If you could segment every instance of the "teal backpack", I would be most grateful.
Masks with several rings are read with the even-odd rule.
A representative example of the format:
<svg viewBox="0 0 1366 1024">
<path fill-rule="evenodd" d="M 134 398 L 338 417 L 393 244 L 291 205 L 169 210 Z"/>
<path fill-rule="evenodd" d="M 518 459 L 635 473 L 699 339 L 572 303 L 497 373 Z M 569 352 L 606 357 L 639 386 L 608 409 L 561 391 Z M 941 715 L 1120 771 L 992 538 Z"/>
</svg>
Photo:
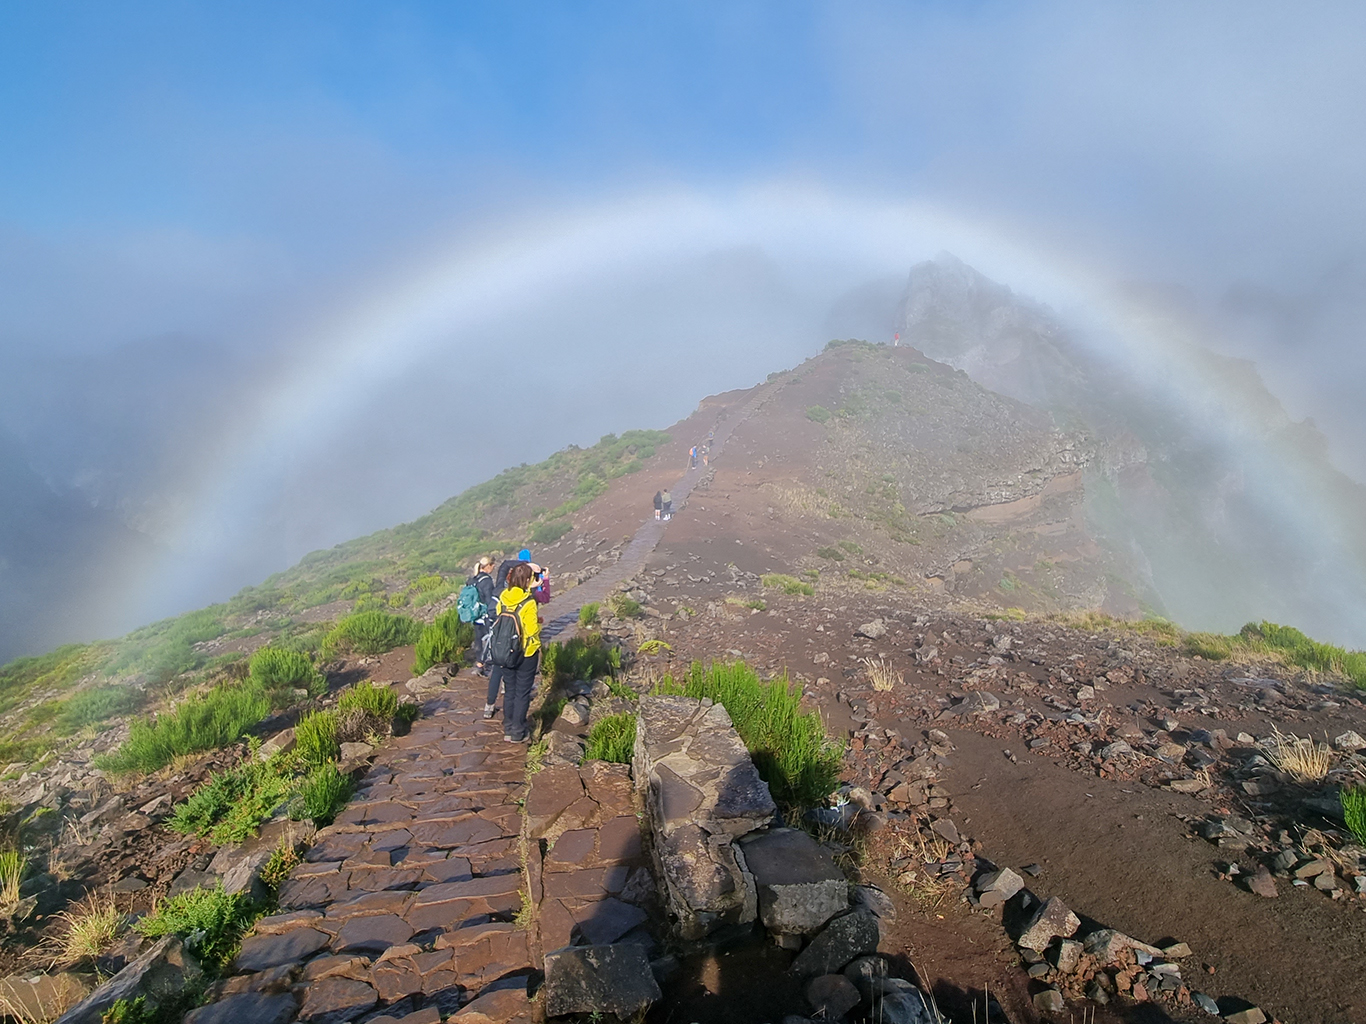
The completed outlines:
<svg viewBox="0 0 1366 1024">
<path fill-rule="evenodd" d="M 473 583 L 467 582 L 459 592 L 456 606 L 459 619 L 462 623 L 471 623 L 483 618 L 489 609 L 480 601 L 478 589 Z"/>
</svg>

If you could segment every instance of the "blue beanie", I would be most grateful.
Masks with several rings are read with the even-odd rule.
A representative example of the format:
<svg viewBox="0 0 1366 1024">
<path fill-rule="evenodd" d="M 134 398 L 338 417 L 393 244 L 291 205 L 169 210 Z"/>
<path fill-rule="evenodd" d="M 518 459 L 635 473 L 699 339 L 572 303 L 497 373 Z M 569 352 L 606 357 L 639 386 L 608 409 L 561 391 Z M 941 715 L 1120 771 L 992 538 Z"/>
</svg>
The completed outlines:
<svg viewBox="0 0 1366 1024">
<path fill-rule="evenodd" d="M 518 559 L 524 562 L 529 562 L 531 559 L 531 554 L 529 549 L 523 549 L 518 552 Z"/>
</svg>

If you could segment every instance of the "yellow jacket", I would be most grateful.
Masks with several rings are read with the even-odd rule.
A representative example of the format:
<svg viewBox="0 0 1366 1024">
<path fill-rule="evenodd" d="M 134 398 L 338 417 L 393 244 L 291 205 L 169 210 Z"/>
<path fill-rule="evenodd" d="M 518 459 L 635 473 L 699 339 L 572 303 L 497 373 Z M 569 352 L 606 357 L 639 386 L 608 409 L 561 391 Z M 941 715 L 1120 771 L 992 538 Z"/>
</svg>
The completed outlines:
<svg viewBox="0 0 1366 1024">
<path fill-rule="evenodd" d="M 521 620 L 524 643 L 524 654 L 528 658 L 538 652 L 541 646 L 538 607 L 530 592 L 518 587 L 508 586 L 498 598 L 498 613 L 512 609 L 525 600 L 518 613 Z"/>
</svg>

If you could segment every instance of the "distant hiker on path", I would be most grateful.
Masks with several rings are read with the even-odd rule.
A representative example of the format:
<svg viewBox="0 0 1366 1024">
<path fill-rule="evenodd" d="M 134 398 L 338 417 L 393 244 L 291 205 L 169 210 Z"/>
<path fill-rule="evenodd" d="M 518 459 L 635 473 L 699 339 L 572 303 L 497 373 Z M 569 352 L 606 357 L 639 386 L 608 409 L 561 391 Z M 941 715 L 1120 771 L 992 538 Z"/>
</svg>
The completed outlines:
<svg viewBox="0 0 1366 1024">
<path fill-rule="evenodd" d="M 698 461 L 698 447 L 694 444 L 690 450 L 690 469 L 695 469 Z"/>
<path fill-rule="evenodd" d="M 499 683 L 504 683 L 504 742 L 524 742 L 528 737 L 526 716 L 540 660 L 541 646 L 539 617 L 531 589 L 533 573 L 529 561 L 513 565 L 507 575 L 508 585 L 497 600 L 497 617 L 491 632 L 490 656 L 494 663 L 489 685 L 490 697 L 484 708 L 484 719 L 492 718 Z"/>
<path fill-rule="evenodd" d="M 654 516 L 655 520 L 660 520 L 662 512 L 662 493 L 657 490 L 653 498 Z"/>
<path fill-rule="evenodd" d="M 702 463 L 704 467 L 709 466 L 709 454 L 711 445 L 709 440 L 702 445 Z"/>
<path fill-rule="evenodd" d="M 664 490 L 661 494 L 661 503 L 662 519 L 666 521 L 670 520 L 672 516 L 672 496 L 670 490 Z"/>
</svg>

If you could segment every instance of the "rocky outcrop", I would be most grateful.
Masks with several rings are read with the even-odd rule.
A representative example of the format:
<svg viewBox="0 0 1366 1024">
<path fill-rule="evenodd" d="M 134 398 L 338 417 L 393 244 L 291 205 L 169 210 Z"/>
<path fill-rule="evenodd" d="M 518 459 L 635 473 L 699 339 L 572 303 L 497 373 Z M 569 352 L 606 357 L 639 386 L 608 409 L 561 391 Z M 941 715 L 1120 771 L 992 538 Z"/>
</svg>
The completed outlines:
<svg viewBox="0 0 1366 1024">
<path fill-rule="evenodd" d="M 185 953 L 178 938 L 167 935 L 107 982 L 97 988 L 86 998 L 59 1018 L 56 1024 L 100 1024 L 107 1010 L 120 999 L 131 1000 L 144 995 L 150 1007 L 155 1007 L 168 998 L 174 999 L 188 987 L 196 985 L 202 973 L 197 963 Z"/>
<path fill-rule="evenodd" d="M 768 824 L 776 807 L 723 706 L 704 700 L 673 696 L 648 696 L 641 698 L 634 758 L 634 780 L 643 797 L 646 821 L 652 837 L 653 856 L 664 899 L 681 937 L 698 940 L 722 924 L 752 922 L 757 915 L 757 896 L 753 882 L 737 854 L 736 839 Z"/>
</svg>

